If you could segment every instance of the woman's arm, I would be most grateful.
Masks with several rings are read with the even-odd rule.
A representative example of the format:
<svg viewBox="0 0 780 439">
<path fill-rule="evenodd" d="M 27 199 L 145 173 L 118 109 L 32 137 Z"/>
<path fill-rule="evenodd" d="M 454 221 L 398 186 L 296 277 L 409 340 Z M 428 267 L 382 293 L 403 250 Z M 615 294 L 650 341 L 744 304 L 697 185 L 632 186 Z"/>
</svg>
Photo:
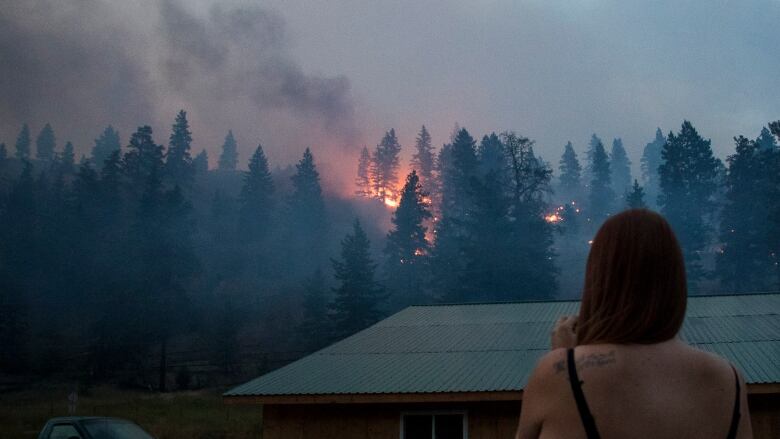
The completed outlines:
<svg viewBox="0 0 780 439">
<path fill-rule="evenodd" d="M 531 375 L 523 393 L 520 420 L 515 439 L 535 439 L 540 435 L 544 419 L 544 415 L 548 411 L 551 391 L 551 379 L 556 367 L 560 368 L 565 360 L 565 348 L 575 347 L 577 342 L 576 331 L 577 315 L 571 316 L 562 316 L 556 323 L 551 333 L 551 347 L 552 351 L 540 359 Z"/>
<path fill-rule="evenodd" d="M 556 391 L 553 380 L 555 373 L 555 369 L 565 362 L 565 349 L 555 349 L 541 358 L 537 364 L 523 392 L 519 424 L 515 439 L 535 439 L 539 437 L 544 423 L 545 416 L 550 410 L 555 398 Z"/>
</svg>

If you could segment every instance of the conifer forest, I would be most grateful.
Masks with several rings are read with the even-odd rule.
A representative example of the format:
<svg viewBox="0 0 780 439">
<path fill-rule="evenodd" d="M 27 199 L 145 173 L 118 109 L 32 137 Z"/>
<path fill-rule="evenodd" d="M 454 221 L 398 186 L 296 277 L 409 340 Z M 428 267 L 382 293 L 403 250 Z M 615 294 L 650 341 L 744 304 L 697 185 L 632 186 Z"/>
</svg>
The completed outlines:
<svg viewBox="0 0 780 439">
<path fill-rule="evenodd" d="M 145 0 L 127 3 L 98 0 L 5 0 L 0 7 L 0 392 L 6 380 L 103 384 L 155 391 L 227 388 L 308 355 L 412 305 L 579 299 L 590 245 L 601 223 L 625 209 L 645 208 L 660 212 L 671 224 L 684 252 L 689 295 L 780 291 L 780 98 L 778 86 L 777 1 L 756 0 L 750 7 L 733 2 L 652 2 L 493 1 L 489 2 L 322 2 L 283 0 Z"/>
<path fill-rule="evenodd" d="M 385 133 L 373 148 L 363 147 L 354 163 L 354 192 L 337 194 L 323 189 L 316 145 L 305 149 L 293 167 L 269 163 L 260 143 L 249 158 L 240 159 L 233 133 L 227 132 L 218 158 L 192 150 L 194 131 L 184 110 L 175 115 L 169 132 L 157 134 L 147 125 L 124 137 L 110 125 L 97 135 L 90 152 L 77 159 L 72 143 L 61 141 L 49 123 L 36 132 L 23 124 L 14 142 L 0 144 L 0 172 L 2 176 L 0 342 L 4 372 L 48 375 L 78 372 L 91 380 L 123 379 L 135 384 L 152 383 L 164 390 L 170 374 L 190 383 L 189 359 L 197 358 L 215 369 L 200 385 L 271 367 L 269 353 L 287 353 L 280 361 L 289 360 L 351 334 L 409 305 L 447 302 L 486 302 L 578 297 L 590 241 L 600 223 L 611 214 L 630 208 L 650 208 L 662 212 L 674 227 L 684 251 L 691 294 L 777 290 L 780 282 L 780 147 L 780 121 L 770 123 L 755 136 L 735 136 L 733 153 L 723 160 L 714 156 L 708 140 L 688 120 L 666 134 L 659 128 L 648 140 L 640 157 L 629 157 L 619 137 L 607 142 L 595 134 L 578 148 L 571 142 L 561 146 L 560 157 L 542 157 L 534 152 L 535 141 L 513 131 L 476 136 L 457 126 L 443 146 L 435 147 L 425 126 L 420 127 L 414 145 L 401 146 L 393 128 Z M 640 163 L 641 175 L 630 171 L 633 159 Z M 400 158 L 403 149 L 409 150 L 408 164 Z"/>
</svg>

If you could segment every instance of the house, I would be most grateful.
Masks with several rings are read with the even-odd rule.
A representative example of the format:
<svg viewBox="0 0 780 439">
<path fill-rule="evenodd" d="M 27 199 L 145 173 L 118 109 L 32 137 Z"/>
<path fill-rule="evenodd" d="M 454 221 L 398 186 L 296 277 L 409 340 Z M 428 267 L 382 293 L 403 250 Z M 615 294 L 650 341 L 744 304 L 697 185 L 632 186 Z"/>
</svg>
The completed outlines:
<svg viewBox="0 0 780 439">
<path fill-rule="evenodd" d="M 523 389 L 536 362 L 549 348 L 549 334 L 554 321 L 561 315 L 577 313 L 578 301 L 548 301 L 512 303 L 412 306 L 356 334 L 295 362 L 224 393 L 225 402 L 263 405 L 263 439 L 334 438 L 346 439 L 359 438 L 413 439 L 422 438 L 513 438 L 522 404 Z M 681 337 L 697 347 L 726 357 L 741 370 L 746 382 L 755 438 L 780 437 L 780 293 L 690 297 Z"/>
</svg>

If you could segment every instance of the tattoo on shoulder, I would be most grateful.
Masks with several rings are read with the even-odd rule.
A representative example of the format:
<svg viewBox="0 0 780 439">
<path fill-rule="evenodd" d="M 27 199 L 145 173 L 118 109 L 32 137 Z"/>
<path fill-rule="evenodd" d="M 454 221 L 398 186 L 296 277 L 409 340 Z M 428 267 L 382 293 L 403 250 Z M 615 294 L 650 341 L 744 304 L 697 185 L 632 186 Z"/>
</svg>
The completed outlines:
<svg viewBox="0 0 780 439">
<path fill-rule="evenodd" d="M 577 370 L 580 371 L 587 368 L 594 367 L 601 367 L 610 364 L 616 363 L 616 358 L 615 351 L 613 349 L 607 353 L 599 353 L 589 354 L 583 357 L 575 359 Z M 566 360 L 564 359 L 553 364 L 553 365 L 556 374 L 566 370 Z"/>
</svg>

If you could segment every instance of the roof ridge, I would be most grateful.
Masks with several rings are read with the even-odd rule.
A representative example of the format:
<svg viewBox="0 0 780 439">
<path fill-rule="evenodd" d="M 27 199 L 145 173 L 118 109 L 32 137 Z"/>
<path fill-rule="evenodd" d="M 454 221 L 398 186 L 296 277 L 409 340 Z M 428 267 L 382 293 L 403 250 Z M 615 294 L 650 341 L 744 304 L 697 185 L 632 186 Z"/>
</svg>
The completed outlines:
<svg viewBox="0 0 780 439">
<path fill-rule="evenodd" d="M 433 307 L 456 306 L 487 305 L 517 304 L 534 303 L 559 303 L 580 302 L 582 299 L 527 299 L 525 300 L 491 301 L 461 302 L 450 302 L 422 304 L 416 304 L 408 306 L 407 308 L 420 307 Z M 688 294 L 688 299 L 694 298 L 711 297 L 732 297 L 755 296 L 780 295 L 780 291 L 757 291 L 759 292 L 737 293 L 723 293 L 701 294 Z"/>
</svg>

